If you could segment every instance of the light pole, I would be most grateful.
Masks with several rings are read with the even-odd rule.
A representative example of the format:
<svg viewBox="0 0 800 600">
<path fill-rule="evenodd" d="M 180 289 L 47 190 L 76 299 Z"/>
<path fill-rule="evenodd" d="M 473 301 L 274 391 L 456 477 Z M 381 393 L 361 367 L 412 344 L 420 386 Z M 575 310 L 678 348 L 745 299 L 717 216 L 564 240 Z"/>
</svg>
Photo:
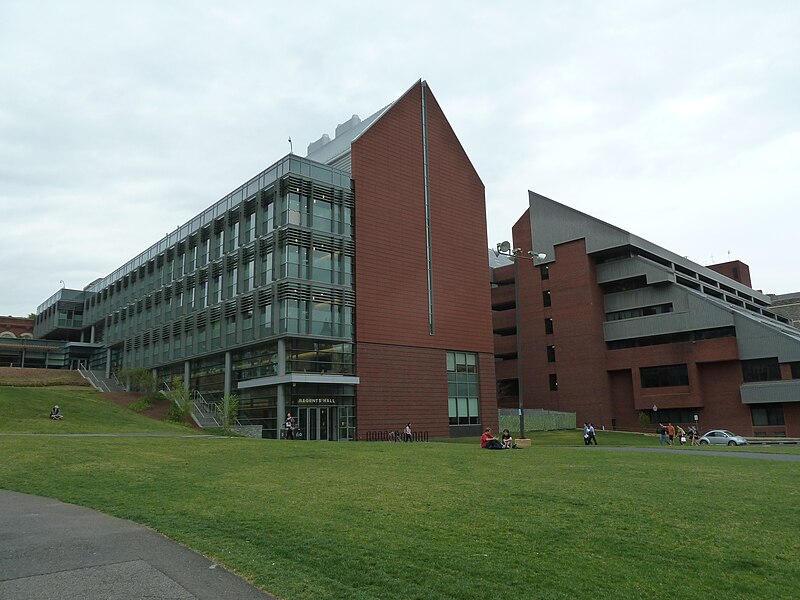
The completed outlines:
<svg viewBox="0 0 800 600">
<path fill-rule="evenodd" d="M 502 255 L 508 257 L 512 261 L 514 266 L 515 312 L 516 345 L 517 355 L 518 406 L 519 420 L 519 439 L 525 439 L 524 411 L 523 398 L 523 372 L 522 349 L 522 338 L 520 330 L 520 324 L 521 320 L 520 315 L 521 307 L 520 300 L 519 259 L 523 252 L 521 248 L 513 248 L 508 241 L 504 241 L 496 245 L 494 252 L 496 256 Z M 536 259 L 542 260 L 546 258 L 546 254 L 542 253 L 536 253 L 532 250 L 528 250 L 527 254 L 534 263 Z"/>
</svg>

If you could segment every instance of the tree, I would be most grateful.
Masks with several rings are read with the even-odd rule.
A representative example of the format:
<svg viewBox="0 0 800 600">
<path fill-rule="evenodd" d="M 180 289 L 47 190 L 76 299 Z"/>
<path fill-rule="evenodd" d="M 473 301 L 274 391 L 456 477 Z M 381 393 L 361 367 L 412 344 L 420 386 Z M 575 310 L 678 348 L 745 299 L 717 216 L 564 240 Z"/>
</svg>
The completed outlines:
<svg viewBox="0 0 800 600">
<path fill-rule="evenodd" d="M 189 390 L 185 385 L 181 377 L 172 377 L 170 384 L 170 390 L 163 393 L 171 401 L 170 408 L 169 419 L 182 422 L 188 419 L 191 415 L 191 407 L 192 409 L 191 396 Z"/>
<path fill-rule="evenodd" d="M 222 401 L 217 406 L 217 411 L 220 417 L 222 428 L 227 431 L 235 421 L 238 415 L 239 401 L 238 396 L 234 394 L 224 396 Z"/>
</svg>

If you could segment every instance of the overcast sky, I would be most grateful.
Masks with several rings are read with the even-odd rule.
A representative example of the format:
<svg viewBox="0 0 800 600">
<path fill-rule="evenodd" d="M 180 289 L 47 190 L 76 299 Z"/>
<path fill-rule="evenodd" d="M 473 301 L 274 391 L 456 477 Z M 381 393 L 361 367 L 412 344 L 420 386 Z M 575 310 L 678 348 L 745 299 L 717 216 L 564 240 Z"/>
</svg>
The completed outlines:
<svg viewBox="0 0 800 600">
<path fill-rule="evenodd" d="M 400 95 L 418 79 L 426 79 L 486 186 L 489 246 L 509 238 L 512 225 L 526 209 L 528 188 L 627 230 L 701 264 L 737 259 L 749 263 L 754 287 L 774 294 L 800 290 L 797 260 L 800 191 L 800 1 L 637 1 L 401 2 L 112 2 L 1 0 L 0 5 L 0 314 L 26 316 L 62 285 L 78 289 L 118 267 L 288 152 L 288 136 L 303 156 L 307 145 L 355 113 L 364 118 Z"/>
</svg>

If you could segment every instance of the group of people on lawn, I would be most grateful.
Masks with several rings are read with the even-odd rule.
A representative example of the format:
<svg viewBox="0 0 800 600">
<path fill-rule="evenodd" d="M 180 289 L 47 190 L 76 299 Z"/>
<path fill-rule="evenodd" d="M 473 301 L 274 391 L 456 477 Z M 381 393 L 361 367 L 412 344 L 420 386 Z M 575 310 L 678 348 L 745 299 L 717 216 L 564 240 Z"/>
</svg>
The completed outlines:
<svg viewBox="0 0 800 600">
<path fill-rule="evenodd" d="M 491 428 L 487 427 L 481 437 L 481 448 L 486 449 L 516 449 L 517 445 L 513 441 L 513 439 L 508 429 L 504 429 L 500 440 L 494 437 L 491 432 Z"/>
<path fill-rule="evenodd" d="M 688 439 L 691 445 L 699 445 L 699 434 L 696 426 L 689 426 L 688 431 L 683 429 L 679 424 L 676 428 L 670 421 L 666 426 L 659 422 L 659 430 L 660 436 L 659 445 L 667 445 L 671 446 L 675 444 L 675 438 L 677 434 L 680 445 L 685 445 Z"/>
</svg>

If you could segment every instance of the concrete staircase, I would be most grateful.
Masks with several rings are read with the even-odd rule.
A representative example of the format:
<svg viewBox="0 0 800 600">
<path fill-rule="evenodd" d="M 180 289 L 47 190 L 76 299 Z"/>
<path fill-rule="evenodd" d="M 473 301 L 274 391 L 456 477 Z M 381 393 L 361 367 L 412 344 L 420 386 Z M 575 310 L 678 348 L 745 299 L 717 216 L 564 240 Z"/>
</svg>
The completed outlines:
<svg viewBox="0 0 800 600">
<path fill-rule="evenodd" d="M 128 391 L 122 383 L 114 376 L 107 378 L 104 372 L 85 370 L 87 369 L 79 369 L 78 371 L 84 379 L 85 379 L 96 389 L 101 392 L 107 393 L 110 392 L 124 392 Z"/>
</svg>

